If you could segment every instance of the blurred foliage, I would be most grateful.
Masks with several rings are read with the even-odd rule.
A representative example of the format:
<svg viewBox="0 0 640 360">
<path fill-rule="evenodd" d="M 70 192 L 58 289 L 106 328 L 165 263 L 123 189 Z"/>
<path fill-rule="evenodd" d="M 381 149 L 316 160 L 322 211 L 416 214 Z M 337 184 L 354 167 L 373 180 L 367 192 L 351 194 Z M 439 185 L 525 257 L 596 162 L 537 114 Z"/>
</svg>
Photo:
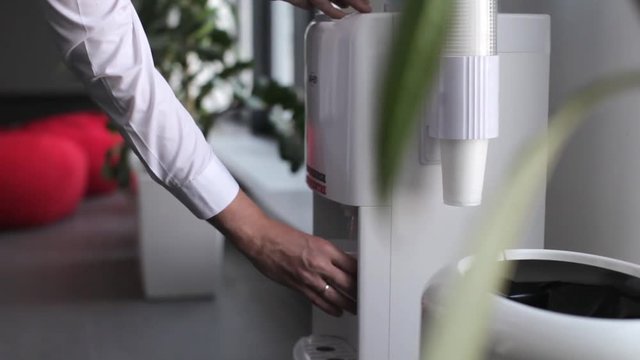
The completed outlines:
<svg viewBox="0 0 640 360">
<path fill-rule="evenodd" d="M 120 188 L 130 188 L 131 172 L 130 165 L 128 158 L 131 149 L 126 144 L 121 144 L 106 151 L 104 165 L 102 168 L 102 173 L 105 178 L 115 180 Z"/>
<path fill-rule="evenodd" d="M 304 162 L 305 107 L 303 99 L 293 88 L 281 85 L 274 81 L 267 79 L 262 79 L 257 81 L 254 87 L 253 96 L 254 101 L 260 104 L 252 107 L 265 109 L 269 114 L 270 122 L 272 125 L 272 135 L 278 139 L 279 147 L 279 152 L 282 158 L 289 162 L 291 171 L 295 172 L 299 170 Z"/>
<path fill-rule="evenodd" d="M 156 66 L 160 72 L 170 83 L 177 96 L 196 120 L 206 136 L 216 120 L 221 116 L 243 106 L 242 98 L 251 90 L 242 74 L 253 67 L 253 61 L 239 61 L 236 51 L 237 39 L 236 35 L 235 8 L 231 2 L 224 0 L 213 1 L 207 0 L 141 0 L 138 5 L 138 11 L 148 37 Z"/>
<path fill-rule="evenodd" d="M 274 124 L 269 135 L 278 140 L 281 158 L 290 163 L 292 171 L 297 171 L 304 161 L 303 135 L 304 131 L 304 101 L 294 88 L 281 85 L 269 78 L 254 80 L 252 75 L 253 61 L 240 60 L 237 53 L 237 15 L 234 3 L 227 0 L 138 0 L 137 9 L 150 43 L 156 67 L 169 83 L 179 99 L 194 118 L 206 137 L 217 120 L 227 115 L 245 110 L 264 113 Z M 128 159 L 129 147 L 120 149 L 115 149 L 107 154 L 107 165 L 104 172 L 106 176 L 117 179 L 122 187 L 128 186 L 129 173 Z"/>
<path fill-rule="evenodd" d="M 384 85 L 381 107 L 381 121 L 378 133 L 378 180 L 381 193 L 386 196 L 392 186 L 410 137 L 418 125 L 418 112 L 432 83 L 438 74 L 441 54 L 445 47 L 449 25 L 455 1 L 447 0 L 406 0 L 399 29 L 394 41 Z"/>
</svg>

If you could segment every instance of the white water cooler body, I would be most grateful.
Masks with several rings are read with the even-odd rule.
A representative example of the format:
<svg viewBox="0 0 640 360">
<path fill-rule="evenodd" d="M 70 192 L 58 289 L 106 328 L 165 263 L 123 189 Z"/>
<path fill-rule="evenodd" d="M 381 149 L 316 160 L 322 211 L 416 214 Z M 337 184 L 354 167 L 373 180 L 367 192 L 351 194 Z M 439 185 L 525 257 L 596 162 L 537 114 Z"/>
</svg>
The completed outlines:
<svg viewBox="0 0 640 360">
<path fill-rule="evenodd" d="M 314 308 L 311 336 L 300 340 L 293 351 L 295 360 L 418 360 L 422 294 L 430 278 L 446 264 L 464 255 L 470 233 L 489 206 L 488 202 L 472 207 L 453 207 L 443 203 L 443 171 L 440 161 L 439 140 L 435 138 L 431 127 L 435 120 L 432 106 L 425 110 L 420 129 L 416 132 L 401 168 L 401 173 L 389 199 L 383 202 L 376 194 L 376 132 L 378 123 L 379 95 L 392 35 L 398 25 L 399 15 L 392 13 L 354 14 L 336 22 L 320 15 L 307 32 L 307 182 L 314 191 L 314 234 L 332 241 L 358 258 L 358 315 L 333 318 Z M 498 85 L 495 89 L 498 109 L 489 110 L 499 114 L 499 137 L 496 129 L 487 148 L 483 191 L 487 200 L 497 192 L 522 145 L 546 129 L 548 116 L 549 44 L 550 22 L 548 16 L 501 14 L 497 20 Z M 519 247 L 542 248 L 544 233 L 544 188 L 541 188 L 536 209 L 530 215 L 529 228 Z"/>
</svg>

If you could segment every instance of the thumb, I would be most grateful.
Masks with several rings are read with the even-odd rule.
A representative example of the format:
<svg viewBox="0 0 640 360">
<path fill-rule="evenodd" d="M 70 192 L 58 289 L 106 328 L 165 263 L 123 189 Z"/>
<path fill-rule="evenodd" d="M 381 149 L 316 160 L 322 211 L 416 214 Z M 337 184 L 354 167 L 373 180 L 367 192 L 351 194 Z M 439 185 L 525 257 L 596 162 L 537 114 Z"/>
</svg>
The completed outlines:
<svg viewBox="0 0 640 360">
<path fill-rule="evenodd" d="M 312 8 L 310 3 L 309 0 L 283 0 L 297 7 L 299 7 L 305 9 L 310 9 Z"/>
</svg>

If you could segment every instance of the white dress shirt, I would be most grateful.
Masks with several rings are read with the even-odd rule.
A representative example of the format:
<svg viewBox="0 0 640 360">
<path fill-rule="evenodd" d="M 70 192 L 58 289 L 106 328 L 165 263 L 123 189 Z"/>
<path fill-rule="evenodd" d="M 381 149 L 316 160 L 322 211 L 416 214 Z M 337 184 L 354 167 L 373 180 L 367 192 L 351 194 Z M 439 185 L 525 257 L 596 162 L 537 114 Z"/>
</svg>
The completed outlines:
<svg viewBox="0 0 640 360">
<path fill-rule="evenodd" d="M 192 118 L 175 96 L 171 88 L 155 68 L 149 44 L 138 16 L 130 0 L 45 0 L 45 15 L 55 34 L 55 40 L 67 64 L 83 81 L 91 96 L 116 123 L 153 178 L 165 187 L 197 216 L 204 219 L 210 218 L 226 208 L 238 193 L 239 186 L 216 156 Z"/>
</svg>

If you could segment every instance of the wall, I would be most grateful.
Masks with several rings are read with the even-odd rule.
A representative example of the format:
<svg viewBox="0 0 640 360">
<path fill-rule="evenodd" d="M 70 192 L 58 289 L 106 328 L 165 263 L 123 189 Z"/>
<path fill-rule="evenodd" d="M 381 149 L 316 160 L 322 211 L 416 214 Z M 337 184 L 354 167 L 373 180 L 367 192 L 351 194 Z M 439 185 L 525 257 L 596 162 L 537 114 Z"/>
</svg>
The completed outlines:
<svg viewBox="0 0 640 360">
<path fill-rule="evenodd" d="M 52 42 L 48 27 L 44 20 L 39 6 L 41 0 L 5 0 L 0 2 L 0 64 L 0 95 L 64 94 L 75 94 L 82 93 L 82 87 L 60 62 L 60 57 Z"/>
<path fill-rule="evenodd" d="M 551 177 L 547 197 L 547 224 L 546 235 L 547 247 L 594 253 L 640 263 L 640 143 L 638 137 L 640 133 L 640 91 L 634 91 L 599 107 L 575 137 L 563 157 L 555 174 Z M 501 7 L 502 12 L 530 12 L 549 13 L 552 17 L 552 43 L 551 107 L 556 109 L 568 95 L 588 83 L 603 76 L 631 69 L 640 69 L 640 8 L 625 0 L 540 0 L 536 1 L 518 0 L 502 0 Z"/>
</svg>

